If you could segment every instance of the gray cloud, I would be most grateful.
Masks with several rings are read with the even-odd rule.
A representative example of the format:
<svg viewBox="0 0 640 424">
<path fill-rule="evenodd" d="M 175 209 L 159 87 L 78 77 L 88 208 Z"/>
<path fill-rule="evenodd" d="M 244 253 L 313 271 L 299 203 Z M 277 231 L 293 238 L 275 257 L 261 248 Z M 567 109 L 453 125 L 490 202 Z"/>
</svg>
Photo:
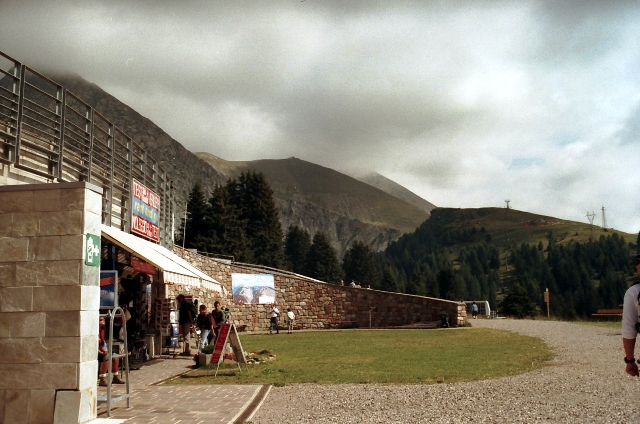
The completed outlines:
<svg viewBox="0 0 640 424">
<path fill-rule="evenodd" d="M 439 206 L 500 206 L 507 197 L 515 208 L 577 220 L 583 220 L 587 211 L 611 204 L 610 225 L 635 233 L 640 227 L 637 197 L 629 196 L 639 187 L 638 105 L 640 101 L 640 7 L 630 2 L 501 2 L 335 1 L 225 2 L 221 1 L 87 2 L 45 2 L 2 0 L 0 7 L 0 50 L 44 72 L 74 72 L 97 84 L 157 123 L 191 151 L 207 151 L 229 160 L 298 157 L 346 172 L 379 171 Z"/>
</svg>

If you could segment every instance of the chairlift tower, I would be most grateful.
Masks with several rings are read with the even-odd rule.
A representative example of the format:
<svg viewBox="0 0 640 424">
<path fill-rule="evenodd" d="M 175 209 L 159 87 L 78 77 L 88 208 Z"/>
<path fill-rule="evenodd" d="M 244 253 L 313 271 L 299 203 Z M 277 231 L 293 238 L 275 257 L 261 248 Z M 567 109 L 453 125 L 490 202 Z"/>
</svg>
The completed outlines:
<svg viewBox="0 0 640 424">
<path fill-rule="evenodd" d="M 510 200 L 505 200 L 506 205 L 506 209 L 510 209 L 509 202 L 510 204 Z"/>
<path fill-rule="evenodd" d="M 606 231 L 607 229 L 605 214 L 605 208 L 603 205 L 601 209 L 602 211 L 602 229 Z"/>
</svg>

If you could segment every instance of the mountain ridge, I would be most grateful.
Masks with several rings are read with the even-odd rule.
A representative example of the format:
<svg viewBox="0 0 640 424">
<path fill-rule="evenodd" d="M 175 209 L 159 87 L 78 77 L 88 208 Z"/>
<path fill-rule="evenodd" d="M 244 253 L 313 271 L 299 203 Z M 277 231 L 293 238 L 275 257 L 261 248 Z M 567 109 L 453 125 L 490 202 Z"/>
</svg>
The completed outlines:
<svg viewBox="0 0 640 424">
<path fill-rule="evenodd" d="M 364 210 L 367 202 L 360 199 L 333 193 L 329 201 L 316 191 L 311 201 L 293 190 L 276 190 L 281 223 L 285 232 L 290 224 L 302 225 L 312 234 L 319 230 L 325 231 L 334 247 L 341 256 L 355 239 L 368 243 L 376 250 L 380 250 L 404 233 L 411 231 L 427 218 L 428 214 L 399 199 L 387 199 L 387 203 L 396 204 L 395 209 L 384 205 L 374 214 L 366 214 Z M 176 230 L 180 225 L 180 219 L 184 214 L 187 196 L 196 182 L 200 182 L 205 192 L 211 193 L 216 184 L 224 184 L 232 170 L 223 166 L 231 163 L 218 158 L 219 163 L 211 165 L 196 156 L 152 121 L 101 88 L 76 74 L 52 74 L 49 76 L 92 107 L 124 132 L 149 153 L 169 175 L 174 187 Z M 377 193 L 374 198 L 380 197 L 379 190 L 362 182 L 358 182 L 366 193 Z M 331 176 L 343 175 L 331 169 Z M 392 227 L 385 226 L 392 220 L 396 220 Z M 315 169 L 320 165 L 305 162 Z M 356 181 L 348 177 L 351 185 Z M 406 206 L 399 207 L 402 201 Z M 405 207 L 408 211 L 400 211 Z M 364 216 L 364 222 L 360 220 Z"/>
<path fill-rule="evenodd" d="M 266 159 L 251 161 L 227 161 L 207 152 L 196 152 L 198 157 L 220 170 L 228 178 L 235 178 L 242 172 L 253 170 L 264 174 L 271 187 L 286 230 L 289 225 L 301 225 L 312 234 L 320 230 L 328 234 L 334 246 L 341 256 L 355 239 L 359 238 L 377 250 L 382 249 L 401 234 L 411 232 L 430 216 L 427 212 L 381 190 L 332 169 L 293 157 L 285 159 Z M 339 216 L 344 218 L 337 221 L 328 218 Z M 345 229 L 355 230 L 355 234 L 348 234 Z M 322 222 L 321 216 L 333 223 Z M 312 213 L 313 208 L 319 209 Z M 340 241 L 337 245 L 336 238 Z"/>
<path fill-rule="evenodd" d="M 360 176 L 354 176 L 354 178 L 394 196 L 427 212 L 431 212 L 436 206 L 394 181 L 376 172 L 374 172 Z"/>
</svg>

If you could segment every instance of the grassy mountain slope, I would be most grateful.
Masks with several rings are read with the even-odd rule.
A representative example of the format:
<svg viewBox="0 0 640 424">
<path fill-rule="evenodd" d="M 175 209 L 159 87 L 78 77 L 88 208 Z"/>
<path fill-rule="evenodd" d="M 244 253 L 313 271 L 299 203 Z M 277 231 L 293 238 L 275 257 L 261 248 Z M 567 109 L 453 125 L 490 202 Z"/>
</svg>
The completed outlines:
<svg viewBox="0 0 640 424">
<path fill-rule="evenodd" d="M 377 188 L 425 211 L 429 212 L 435 208 L 436 206 L 429 202 L 392 180 L 378 173 L 371 173 L 364 176 L 353 177 L 365 183 Z"/>
<path fill-rule="evenodd" d="M 328 168 L 294 158 L 279 160 L 261 160 L 242 162 L 229 162 L 208 153 L 196 153 L 197 156 L 205 161 L 228 178 L 237 177 L 242 171 L 253 170 L 263 173 L 274 191 L 274 196 L 278 205 L 285 228 L 292 224 L 301 225 L 313 234 L 317 230 L 325 231 L 340 254 L 344 253 L 354 239 L 358 238 L 380 249 L 402 233 L 411 232 L 430 215 L 427 212 L 372 186 Z"/>
<path fill-rule="evenodd" d="M 513 244 L 518 245 L 522 243 L 538 244 L 541 240 L 546 247 L 549 232 L 551 231 L 558 244 L 565 244 L 571 242 L 587 242 L 590 237 L 597 238 L 601 236 L 616 233 L 631 243 L 635 243 L 637 236 L 612 229 L 606 231 L 594 225 L 591 229 L 590 224 L 573 221 L 561 220 L 557 218 L 511 209 L 495 208 L 462 209 L 438 208 L 432 212 L 431 219 L 451 229 L 463 230 L 475 227 L 479 230 L 484 226 L 486 233 L 491 234 L 493 243 L 501 249 Z"/>
</svg>

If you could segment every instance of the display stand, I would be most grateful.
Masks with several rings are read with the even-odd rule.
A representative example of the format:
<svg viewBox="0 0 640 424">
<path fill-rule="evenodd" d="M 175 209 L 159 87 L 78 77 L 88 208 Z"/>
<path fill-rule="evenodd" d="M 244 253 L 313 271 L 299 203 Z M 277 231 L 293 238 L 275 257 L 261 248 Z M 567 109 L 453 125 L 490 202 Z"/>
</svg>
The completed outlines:
<svg viewBox="0 0 640 424">
<path fill-rule="evenodd" d="M 126 327 L 126 320 L 124 312 L 122 308 L 118 307 L 108 311 L 106 314 L 99 314 L 109 320 L 109 331 L 107 360 L 108 364 L 107 389 L 107 395 L 97 395 L 97 403 L 107 403 L 107 416 L 111 418 L 111 403 L 126 399 L 128 409 L 130 406 L 130 393 L 129 370 L 128 349 Z M 125 377 L 126 389 L 126 393 L 116 396 L 112 396 L 112 380 L 113 376 L 112 367 L 112 360 L 117 358 L 124 358 L 123 376 Z M 116 317 L 122 317 L 122 327 L 124 330 L 124 351 L 117 354 L 113 354 L 113 330 L 114 322 Z"/>
<path fill-rule="evenodd" d="M 214 350 L 210 364 L 217 364 L 215 376 L 217 376 L 220 364 L 224 358 L 224 352 L 228 342 L 231 346 L 240 371 L 241 371 L 240 363 L 244 363 L 247 370 L 248 370 L 246 359 L 237 331 L 234 324 L 223 324 L 220 329 L 216 342 L 214 346 Z"/>
<path fill-rule="evenodd" d="M 173 335 L 174 324 L 172 322 L 166 326 L 165 330 L 165 334 L 162 336 L 164 341 L 164 346 L 165 350 L 162 354 L 173 357 L 175 359 L 178 354 L 177 350 L 179 347 L 179 336 L 175 337 Z"/>
</svg>

